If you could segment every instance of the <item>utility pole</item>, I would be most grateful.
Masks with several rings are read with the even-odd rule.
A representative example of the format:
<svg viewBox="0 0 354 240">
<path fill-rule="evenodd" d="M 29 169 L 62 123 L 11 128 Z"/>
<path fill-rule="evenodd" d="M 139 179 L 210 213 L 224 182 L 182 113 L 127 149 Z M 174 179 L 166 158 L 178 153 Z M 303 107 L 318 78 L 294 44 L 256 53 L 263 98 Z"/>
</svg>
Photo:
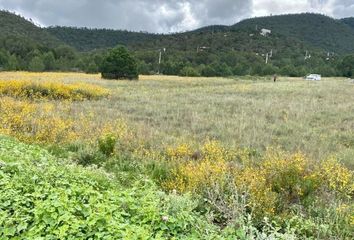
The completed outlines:
<svg viewBox="0 0 354 240">
<path fill-rule="evenodd" d="M 159 54 L 159 59 L 158 63 L 159 65 L 158 74 L 160 74 L 160 68 L 162 55 L 162 51 L 160 49 Z"/>
<path fill-rule="evenodd" d="M 272 50 L 268 53 L 266 53 L 266 58 L 265 63 L 268 64 L 270 58 L 271 59 L 273 56 L 273 50 L 271 49 Z"/>
<path fill-rule="evenodd" d="M 310 58 L 311 58 L 311 56 L 308 51 L 309 50 L 306 50 L 305 59 L 306 60 Z"/>
<path fill-rule="evenodd" d="M 157 73 L 159 76 L 160 72 L 160 68 L 162 57 L 162 50 L 165 52 L 166 52 L 166 48 L 163 48 L 163 49 L 159 49 L 159 53 L 158 66 L 158 71 Z"/>
</svg>

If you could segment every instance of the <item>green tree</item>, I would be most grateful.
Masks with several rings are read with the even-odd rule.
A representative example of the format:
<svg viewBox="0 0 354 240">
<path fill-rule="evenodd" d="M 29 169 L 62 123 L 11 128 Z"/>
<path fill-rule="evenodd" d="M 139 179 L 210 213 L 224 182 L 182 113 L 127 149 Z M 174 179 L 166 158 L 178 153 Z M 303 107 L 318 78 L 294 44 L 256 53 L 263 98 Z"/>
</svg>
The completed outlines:
<svg viewBox="0 0 354 240">
<path fill-rule="evenodd" d="M 138 79 L 137 65 L 136 61 L 131 55 L 126 48 L 120 46 L 111 50 L 108 54 L 103 61 L 101 68 L 101 73 L 103 78 L 108 79 L 128 79 L 132 80 L 134 79 Z"/>
<path fill-rule="evenodd" d="M 195 68 L 188 66 L 189 67 L 185 67 L 180 71 L 179 75 L 182 76 L 195 77 L 199 77 L 200 75 L 200 73 Z"/>
<path fill-rule="evenodd" d="M 45 66 L 45 70 L 50 71 L 50 70 L 54 70 L 55 66 L 55 58 L 53 53 L 52 52 L 48 52 L 43 55 L 43 62 Z"/>
<path fill-rule="evenodd" d="M 55 49 L 55 55 L 57 59 L 63 58 L 69 60 L 75 60 L 76 56 L 75 50 L 69 46 L 63 45 L 56 48 Z"/>
<path fill-rule="evenodd" d="M 350 56 L 346 56 L 342 61 L 342 62 L 339 67 L 343 75 L 344 76 L 349 77 L 353 77 L 354 75 L 354 55 L 348 55 Z"/>
<path fill-rule="evenodd" d="M 152 70 L 151 63 L 150 65 L 145 62 L 146 61 L 141 60 L 139 61 L 138 62 L 138 72 L 141 74 L 149 75 Z"/>
<path fill-rule="evenodd" d="M 295 67 L 291 65 L 288 65 L 282 68 L 281 69 L 280 71 L 282 75 L 293 77 L 297 77 L 300 76 Z"/>
<path fill-rule="evenodd" d="M 42 59 L 39 57 L 35 57 L 30 61 L 29 66 L 29 71 L 37 72 L 41 72 L 45 70 L 45 66 Z"/>
<path fill-rule="evenodd" d="M 88 73 L 92 74 L 97 73 L 99 72 L 99 68 L 96 64 L 96 63 L 92 61 L 93 62 L 90 62 L 85 70 L 86 73 Z"/>
<path fill-rule="evenodd" d="M 202 75 L 202 76 L 209 77 L 216 76 L 216 72 L 214 68 L 212 66 L 208 65 L 208 66 L 203 67 L 201 71 Z"/>
<path fill-rule="evenodd" d="M 6 52 L 0 50 L 0 70 L 5 68 L 8 62 L 8 57 L 6 53 Z"/>
<path fill-rule="evenodd" d="M 15 55 L 11 55 L 8 60 L 6 67 L 6 69 L 11 71 L 13 70 L 17 70 L 18 68 L 18 61 Z"/>
</svg>

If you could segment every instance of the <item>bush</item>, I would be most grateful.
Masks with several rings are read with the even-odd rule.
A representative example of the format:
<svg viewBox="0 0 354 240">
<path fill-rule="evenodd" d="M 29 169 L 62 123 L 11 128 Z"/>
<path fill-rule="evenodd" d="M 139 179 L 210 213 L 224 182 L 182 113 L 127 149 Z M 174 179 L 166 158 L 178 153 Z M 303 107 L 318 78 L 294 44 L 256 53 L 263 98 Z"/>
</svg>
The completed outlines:
<svg viewBox="0 0 354 240">
<path fill-rule="evenodd" d="M 110 134 L 105 136 L 104 136 L 99 139 L 98 141 L 98 145 L 100 152 L 106 155 L 106 156 L 110 156 L 113 155 L 117 141 L 116 137 Z"/>
<path fill-rule="evenodd" d="M 175 189 L 180 192 L 191 192 L 204 199 L 203 208 L 207 207 L 211 213 L 213 221 L 224 226 L 229 225 L 242 214 L 246 218 L 248 214 L 252 216 L 254 226 L 265 227 L 264 216 L 282 226 L 285 221 L 294 216 L 307 216 L 304 220 L 309 220 L 313 226 L 317 222 L 322 222 L 333 233 L 320 232 L 325 238 L 333 235 L 337 236 L 347 233 L 337 231 L 337 223 L 331 218 L 325 218 L 317 213 L 313 213 L 313 204 L 318 201 L 331 201 L 330 206 L 340 205 L 350 209 L 354 207 L 351 202 L 354 191 L 353 187 L 354 179 L 353 172 L 346 168 L 334 159 L 324 160 L 319 164 L 300 154 L 290 154 L 284 153 L 279 150 L 269 150 L 262 160 L 253 162 L 251 158 L 251 152 L 227 150 L 215 142 L 207 142 L 201 149 L 201 159 L 197 160 L 192 159 L 190 152 L 192 152 L 188 146 L 180 146 L 174 149 L 167 149 L 167 163 L 176 162 L 171 165 L 170 176 L 164 179 L 161 184 L 167 190 Z M 343 211 L 340 216 L 334 209 L 331 215 L 338 217 L 342 229 L 349 229 L 351 224 L 349 210 Z M 327 210 L 323 205 L 318 211 L 326 214 Z M 293 211 L 298 208 L 302 213 Z"/>
<path fill-rule="evenodd" d="M 92 115 L 79 113 L 72 115 L 73 105 L 69 105 L 65 103 L 52 102 L 38 103 L 31 101 L 17 101 L 11 98 L 0 98 L 0 134 L 4 134 L 9 135 L 26 142 L 47 144 L 70 143 L 79 141 L 95 143 L 99 137 L 112 133 L 119 139 L 124 138 L 130 134 L 125 123 L 120 120 L 107 120 L 105 123 L 99 124 L 92 120 Z"/>
<path fill-rule="evenodd" d="M 218 235 L 216 229 L 195 211 L 196 205 L 193 199 L 187 196 L 169 195 L 158 191 L 154 185 L 148 181 L 136 183 L 130 188 L 124 188 L 110 180 L 103 172 L 90 170 L 61 161 L 60 162 L 43 149 L 22 144 L 12 140 L 0 137 L 0 233 L 0 239 L 215 239 Z"/>
<path fill-rule="evenodd" d="M 71 100 L 73 101 L 91 99 L 98 99 L 107 96 L 109 92 L 107 89 L 95 85 L 80 83 L 67 84 L 55 82 L 45 82 L 25 80 L 8 80 L 6 81 L 0 81 L 0 95 L 24 99 L 39 99 L 62 100 Z"/>
<path fill-rule="evenodd" d="M 126 48 L 122 47 L 116 47 L 110 51 L 104 60 L 102 64 L 101 69 L 102 78 L 109 79 L 130 79 L 128 80 L 138 79 L 138 72 L 136 60 L 132 57 Z"/>
<path fill-rule="evenodd" d="M 197 70 L 192 67 L 185 67 L 180 71 L 179 75 L 181 76 L 194 77 L 199 77 L 200 75 L 200 74 Z"/>
<path fill-rule="evenodd" d="M 86 166 L 95 165 L 99 167 L 103 165 L 106 161 L 107 160 L 107 156 L 100 152 L 96 151 L 93 149 L 86 147 L 83 148 L 78 150 L 75 154 L 73 158 L 74 161 L 83 166 Z"/>
</svg>

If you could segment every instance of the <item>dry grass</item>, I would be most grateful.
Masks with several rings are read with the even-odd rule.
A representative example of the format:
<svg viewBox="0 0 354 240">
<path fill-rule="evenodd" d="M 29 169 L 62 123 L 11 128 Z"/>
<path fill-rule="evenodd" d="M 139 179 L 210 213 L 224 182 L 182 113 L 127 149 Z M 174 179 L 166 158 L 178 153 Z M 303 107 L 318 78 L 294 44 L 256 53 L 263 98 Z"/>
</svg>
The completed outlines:
<svg viewBox="0 0 354 240">
<path fill-rule="evenodd" d="M 242 146 L 254 148 L 262 152 L 269 146 L 280 147 L 291 152 L 300 151 L 316 159 L 324 159 L 331 155 L 336 155 L 349 165 L 354 166 L 354 85 L 345 79 L 325 79 L 320 82 L 310 82 L 297 78 L 280 78 L 277 83 L 273 83 L 271 79 L 250 77 L 233 79 L 213 78 L 189 78 L 158 76 L 141 76 L 140 81 L 111 81 L 101 80 L 99 75 L 92 75 L 69 73 L 6 73 L 0 73 L 0 80 L 9 79 L 47 79 L 69 83 L 78 82 L 94 83 L 110 89 L 112 94 L 110 98 L 92 102 L 84 102 L 72 103 L 81 111 L 93 112 L 99 122 L 103 122 L 109 119 L 126 119 L 131 126 L 136 129 L 140 138 L 157 149 L 185 142 L 192 143 L 203 142 L 206 138 L 215 139 L 228 146 Z"/>
</svg>

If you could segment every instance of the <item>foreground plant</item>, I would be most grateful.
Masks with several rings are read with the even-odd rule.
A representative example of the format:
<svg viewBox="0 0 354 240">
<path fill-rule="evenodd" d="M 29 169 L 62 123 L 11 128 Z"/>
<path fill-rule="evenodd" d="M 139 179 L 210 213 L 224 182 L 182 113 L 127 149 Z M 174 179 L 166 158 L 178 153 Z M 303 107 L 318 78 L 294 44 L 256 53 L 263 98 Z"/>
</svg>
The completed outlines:
<svg viewBox="0 0 354 240">
<path fill-rule="evenodd" d="M 196 160 L 185 151 L 186 147 L 176 147 L 174 151 L 168 148 L 167 155 L 167 161 L 173 161 L 170 177 L 163 180 L 160 184 L 168 191 L 176 190 L 180 192 L 191 192 L 205 200 L 217 223 L 227 226 L 240 218 L 240 214 L 244 217 L 250 214 L 256 226 L 265 227 L 263 219 L 267 217 L 282 229 L 287 224 L 296 222 L 293 217 L 297 217 L 297 221 L 309 221 L 308 229 L 297 230 L 298 234 L 308 237 L 315 233 L 322 237 L 336 236 L 349 237 L 353 226 L 353 217 L 352 212 L 354 208 L 353 198 L 354 192 L 354 173 L 332 158 L 317 163 L 299 153 L 295 154 L 289 154 L 276 150 L 269 150 L 261 160 L 255 162 L 250 159 L 246 160 L 241 151 L 228 151 L 218 143 L 208 141 L 201 149 L 201 158 Z M 321 223 L 327 230 L 320 229 L 317 223 Z M 180 149 L 187 153 L 186 155 L 176 153 Z"/>
</svg>

